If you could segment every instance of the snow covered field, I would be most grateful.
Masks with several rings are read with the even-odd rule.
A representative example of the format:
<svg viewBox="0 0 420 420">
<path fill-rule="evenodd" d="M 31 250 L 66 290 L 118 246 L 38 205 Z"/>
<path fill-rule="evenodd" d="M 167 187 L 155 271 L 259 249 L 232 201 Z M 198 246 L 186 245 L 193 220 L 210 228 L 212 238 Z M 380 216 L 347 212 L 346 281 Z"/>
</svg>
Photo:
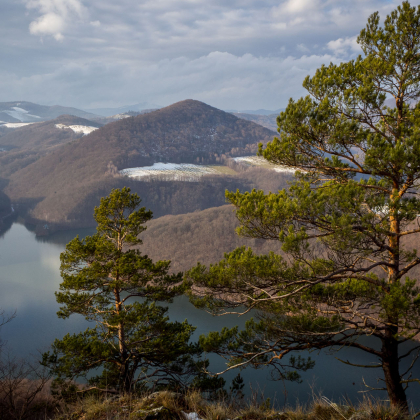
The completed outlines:
<svg viewBox="0 0 420 420">
<path fill-rule="evenodd" d="M 222 173 L 214 167 L 201 165 L 187 164 L 163 163 L 159 162 L 147 167 L 128 168 L 120 171 L 120 174 L 126 176 L 140 180 L 146 177 L 152 177 L 164 180 L 195 181 L 205 175 L 214 175 Z"/>
<path fill-rule="evenodd" d="M 288 173 L 292 173 L 294 174 L 296 170 L 295 169 L 280 165 L 276 165 L 268 162 L 263 157 L 255 156 L 248 156 L 246 157 L 237 157 L 232 159 L 236 162 L 243 163 L 244 163 L 251 166 L 259 166 L 276 171 L 277 172 Z"/>
<path fill-rule="evenodd" d="M 234 175 L 237 173 L 228 166 L 217 165 L 213 166 L 189 164 L 164 163 L 160 162 L 150 166 L 124 169 L 119 171 L 121 175 L 140 180 L 146 180 L 185 181 L 197 181 L 202 177 L 206 175 Z M 260 166 L 278 172 L 294 173 L 295 171 L 289 168 L 271 164 L 261 157 L 243 157 L 233 158 L 234 161 L 243 163 L 250 166 Z"/>
<path fill-rule="evenodd" d="M 39 119 L 41 119 L 41 117 L 34 115 L 28 113 L 30 112 L 22 108 L 17 107 L 13 107 L 9 110 L 2 111 L 5 113 L 16 119 L 22 121 L 20 122 L 25 122 L 33 120 L 34 118 Z"/>
<path fill-rule="evenodd" d="M 97 130 L 97 127 L 90 126 L 74 125 L 67 126 L 63 124 L 56 124 L 55 126 L 60 129 L 70 129 L 77 133 L 81 133 L 85 135 Z"/>
</svg>

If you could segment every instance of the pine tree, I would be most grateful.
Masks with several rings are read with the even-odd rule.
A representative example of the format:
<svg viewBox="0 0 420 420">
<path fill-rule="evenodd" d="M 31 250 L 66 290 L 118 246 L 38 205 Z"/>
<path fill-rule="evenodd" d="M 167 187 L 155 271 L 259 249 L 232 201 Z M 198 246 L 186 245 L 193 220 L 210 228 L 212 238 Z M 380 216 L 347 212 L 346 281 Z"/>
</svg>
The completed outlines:
<svg viewBox="0 0 420 420">
<path fill-rule="evenodd" d="M 195 328 L 186 322 L 169 322 L 166 307 L 159 306 L 156 302 L 169 302 L 176 296 L 184 292 L 181 273 L 177 275 L 168 275 L 170 261 L 153 261 L 134 247 L 142 243 L 138 237 L 145 229 L 144 224 L 152 218 L 152 212 L 138 206 L 141 201 L 137 194 L 131 194 L 129 187 L 118 190 L 113 190 L 109 196 L 101 199 L 100 206 L 95 208 L 94 215 L 97 225 L 97 233 L 82 240 L 77 237 L 66 245 L 66 249 L 61 255 L 61 274 L 63 281 L 56 295 L 57 301 L 61 306 L 57 316 L 65 318 L 78 313 L 96 325 L 78 334 L 68 334 L 61 340 L 55 340 L 51 351 L 44 354 L 43 364 L 49 366 L 59 380 L 80 378 L 99 371 L 98 375 L 89 379 L 91 386 L 97 389 L 113 389 L 119 392 L 129 392 L 145 384 L 180 386 L 186 383 L 190 375 L 196 375 L 198 367 L 196 358 L 202 352 L 197 344 L 190 344 L 190 338 Z"/>
<path fill-rule="evenodd" d="M 208 269 L 199 265 L 188 273 L 187 278 L 213 293 L 195 300 L 196 305 L 206 305 L 216 311 L 239 305 L 260 310 L 260 322 L 249 322 L 245 331 L 226 330 L 201 338 L 203 345 L 232 356 L 231 363 L 272 364 L 281 370 L 287 365 L 286 356 L 295 351 L 309 349 L 353 347 L 374 355 L 378 364 L 365 367 L 383 369 L 384 387 L 392 405 L 408 410 L 405 387 L 420 380 L 401 370 L 401 362 L 409 358 L 416 363 L 420 345 L 414 345 L 409 352 L 401 352 L 400 346 L 420 333 L 420 292 L 417 278 L 409 277 L 420 261 L 415 245 L 419 237 L 420 117 L 420 7 L 414 8 L 406 1 L 387 17 L 381 28 L 378 13 L 372 14 L 357 40 L 365 55 L 349 62 L 321 67 L 313 77 L 307 77 L 303 84 L 309 95 L 296 101 L 290 100 L 287 109 L 277 118 L 279 135 L 264 148 L 260 144 L 260 154 L 271 163 L 296 168 L 296 180 L 288 190 L 265 194 L 261 191 L 228 193 L 227 198 L 235 207 L 240 224 L 239 233 L 248 237 L 280 241 L 285 255 L 257 256 L 249 250 L 239 249 L 225 256 L 224 260 Z M 358 340 L 365 335 L 375 339 L 374 346 Z M 305 362 L 294 359 L 292 366 L 305 367 Z M 387 107 L 385 100 L 393 98 L 393 106 Z"/>
</svg>

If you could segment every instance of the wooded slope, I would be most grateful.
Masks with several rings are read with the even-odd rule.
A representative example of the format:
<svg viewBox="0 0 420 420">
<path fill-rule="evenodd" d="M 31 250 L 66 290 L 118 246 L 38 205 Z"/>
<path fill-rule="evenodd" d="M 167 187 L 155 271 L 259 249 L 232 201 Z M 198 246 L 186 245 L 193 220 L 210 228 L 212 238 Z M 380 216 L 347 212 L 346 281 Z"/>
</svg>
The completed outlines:
<svg viewBox="0 0 420 420">
<path fill-rule="evenodd" d="M 256 253 L 265 254 L 271 251 L 280 253 L 280 244 L 276 241 L 268 241 L 244 238 L 237 235 L 235 229 L 238 225 L 233 206 L 226 205 L 220 207 L 207 209 L 203 211 L 187 214 L 183 214 L 174 216 L 170 215 L 151 220 L 147 225 L 147 230 L 140 235 L 144 243 L 138 246 L 142 253 L 146 254 L 154 260 L 164 259 L 172 261 L 171 268 L 172 272 L 185 271 L 200 262 L 206 265 L 220 261 L 223 257 L 224 253 L 229 252 L 240 246 L 251 247 Z"/>
<path fill-rule="evenodd" d="M 91 201 L 91 197 L 95 197 L 108 195 L 111 189 L 129 181 L 118 176 L 118 170 L 129 167 L 141 166 L 161 161 L 176 162 L 216 162 L 225 154 L 243 154 L 255 152 L 259 142 L 265 143 L 273 138 L 274 133 L 269 130 L 254 123 L 246 121 L 197 101 L 186 100 L 157 111 L 118 121 L 104 126 L 92 133 L 58 148 L 10 175 L 9 182 L 5 190 L 12 200 L 32 206 L 31 216 L 40 220 L 65 223 L 75 221 L 80 208 L 84 208 L 86 203 Z"/>
<path fill-rule="evenodd" d="M 102 124 L 71 115 L 63 115 L 53 120 L 33 124 L 15 129 L 0 137 L 0 149 L 5 149 L 5 152 L 0 152 L 0 177 L 7 178 L 29 165 L 35 162 L 40 158 L 58 147 L 83 137 L 83 133 L 77 133 L 68 128 L 65 129 L 57 128 L 56 125 L 61 124 L 67 126 L 76 125 L 96 127 L 101 128 Z"/>
</svg>

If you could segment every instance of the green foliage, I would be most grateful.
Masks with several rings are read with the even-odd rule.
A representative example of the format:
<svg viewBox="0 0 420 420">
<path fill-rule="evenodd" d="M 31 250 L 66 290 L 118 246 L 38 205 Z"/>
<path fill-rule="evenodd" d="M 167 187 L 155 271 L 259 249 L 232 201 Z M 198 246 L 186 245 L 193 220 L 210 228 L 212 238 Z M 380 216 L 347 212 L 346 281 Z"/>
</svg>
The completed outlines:
<svg viewBox="0 0 420 420">
<path fill-rule="evenodd" d="M 61 273 L 63 280 L 56 295 L 60 308 L 57 316 L 65 318 L 78 313 L 96 325 L 78 334 L 68 334 L 61 340 L 55 340 L 51 351 L 43 355 L 43 364 L 49 366 L 59 380 L 87 377 L 91 386 L 100 389 L 111 388 L 126 392 L 143 387 L 145 381 L 156 386 L 182 386 L 188 382 L 188 378 L 199 370 L 196 359 L 201 353 L 199 346 L 189 341 L 195 328 L 187 322 L 170 322 L 167 315 L 167 308 L 157 305 L 159 301 L 169 302 L 176 296 L 184 292 L 184 286 L 180 283 L 181 275 L 168 275 L 169 261 L 154 262 L 138 250 L 127 247 L 142 243 L 138 236 L 145 228 L 143 224 L 152 218 L 152 212 L 139 208 L 140 200 L 136 194 L 131 194 L 129 187 L 118 190 L 113 190 L 109 196 L 102 199 L 99 207 L 95 208 L 95 219 L 98 225 L 96 234 L 81 240 L 77 237 L 68 244 L 61 256 Z"/>
<path fill-rule="evenodd" d="M 227 254 L 221 262 L 209 268 L 199 265 L 187 273 L 186 281 L 192 289 L 193 303 L 220 313 L 229 308 L 245 307 L 244 312 L 255 308 L 259 322 L 249 322 L 244 331 L 224 330 L 200 339 L 206 346 L 221 347 L 233 366 L 272 364 L 287 377 L 287 367 L 306 368 L 308 364 L 297 358 L 285 362 L 285 356 L 294 351 L 351 346 L 373 354 L 383 370 L 386 390 L 392 405 L 409 410 L 404 387 L 415 380 L 400 373 L 399 364 L 406 357 L 412 358 L 412 367 L 415 363 L 417 346 L 410 352 L 400 355 L 398 346 L 420 332 L 419 283 L 407 277 L 420 263 L 415 246 L 419 232 L 420 201 L 418 194 L 420 175 L 420 65 L 420 7 L 415 8 L 405 1 L 386 18 L 383 27 L 379 27 L 379 15 L 374 13 L 357 39 L 365 55 L 343 64 L 323 66 L 302 83 L 309 95 L 296 101 L 290 100 L 287 108 L 277 119 L 280 136 L 258 150 L 271 163 L 296 168 L 296 180 L 289 189 L 267 194 L 262 191 L 227 192 L 227 200 L 235 206 L 240 225 L 237 233 L 247 237 L 279 241 L 282 246 L 283 256 L 272 254 L 262 257 L 242 248 Z M 378 346 L 363 345 L 357 340 L 361 335 L 376 338 Z M 395 101 L 395 107 L 388 107 L 384 101 L 391 96 Z"/>
<path fill-rule="evenodd" d="M 232 384 L 230 388 L 230 391 L 233 392 L 237 392 L 241 391 L 244 387 L 244 381 L 239 372 L 236 377 L 232 380 Z"/>
</svg>

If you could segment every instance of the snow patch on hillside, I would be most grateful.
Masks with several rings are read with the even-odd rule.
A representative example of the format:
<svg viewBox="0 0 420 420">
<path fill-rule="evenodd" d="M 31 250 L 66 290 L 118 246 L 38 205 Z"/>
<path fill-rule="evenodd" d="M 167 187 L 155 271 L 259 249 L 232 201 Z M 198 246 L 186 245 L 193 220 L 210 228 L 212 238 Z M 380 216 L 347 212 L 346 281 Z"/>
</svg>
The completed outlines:
<svg viewBox="0 0 420 420">
<path fill-rule="evenodd" d="M 85 135 L 90 133 L 98 129 L 97 127 L 90 126 L 76 125 L 72 125 L 68 126 L 63 124 L 56 124 L 55 126 L 60 129 L 70 129 L 74 131 L 76 133 L 81 133 Z"/>
<path fill-rule="evenodd" d="M 232 159 L 236 162 L 243 163 L 252 166 L 259 166 L 279 172 L 284 173 L 295 173 L 297 169 L 292 168 L 281 165 L 276 165 L 269 162 L 262 157 L 256 156 L 248 156 L 246 157 L 237 157 Z"/>
<path fill-rule="evenodd" d="M 167 180 L 194 181 L 205 175 L 216 174 L 220 173 L 216 169 L 206 166 L 190 164 L 186 164 L 164 163 L 160 162 L 147 167 L 127 168 L 118 172 L 122 175 L 137 179 L 141 179 L 145 177 L 156 177 L 160 179 Z"/>
<path fill-rule="evenodd" d="M 29 125 L 36 124 L 32 122 L 30 123 L 7 123 L 1 124 L 1 127 L 14 128 L 18 128 L 23 127 Z"/>
<path fill-rule="evenodd" d="M 2 111 L 5 113 L 16 119 L 20 120 L 21 122 L 25 122 L 30 121 L 35 118 L 40 119 L 41 119 L 41 117 L 34 115 L 28 113 L 30 112 L 22 108 L 17 107 L 13 107 L 9 110 Z"/>
<path fill-rule="evenodd" d="M 128 118 L 132 116 L 128 114 L 117 114 L 111 117 L 108 118 L 110 118 L 119 119 L 117 120 Z"/>
</svg>

